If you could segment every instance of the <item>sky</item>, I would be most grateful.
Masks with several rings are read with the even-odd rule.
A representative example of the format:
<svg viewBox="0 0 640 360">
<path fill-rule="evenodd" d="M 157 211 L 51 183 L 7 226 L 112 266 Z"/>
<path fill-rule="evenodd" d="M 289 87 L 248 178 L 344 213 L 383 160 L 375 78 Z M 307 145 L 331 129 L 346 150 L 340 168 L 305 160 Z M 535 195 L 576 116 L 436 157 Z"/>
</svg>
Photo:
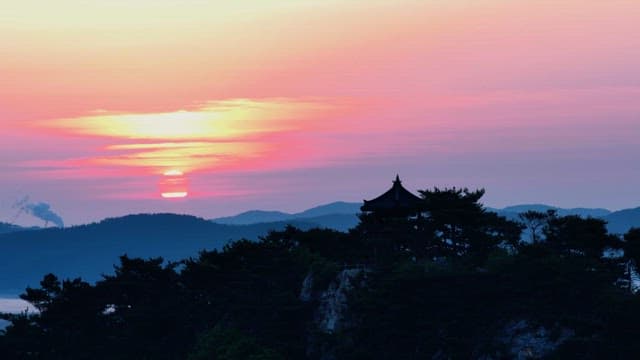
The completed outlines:
<svg viewBox="0 0 640 360">
<path fill-rule="evenodd" d="M 45 203 L 71 226 L 129 213 L 164 212 L 187 213 L 209 218 L 257 208 L 296 211 L 336 200 L 361 201 L 384 192 L 398 173 L 409 190 L 454 186 L 486 189 L 484 204 L 497 207 L 523 203 L 545 203 L 565 207 L 604 207 L 612 210 L 640 206 L 640 35 L 640 3 L 636 0 L 472 0 L 338 0 L 234 0 L 24 0 L 2 2 L 0 19 L 0 221 L 42 225 L 40 220 L 18 211 L 26 196 L 32 204 Z"/>
</svg>

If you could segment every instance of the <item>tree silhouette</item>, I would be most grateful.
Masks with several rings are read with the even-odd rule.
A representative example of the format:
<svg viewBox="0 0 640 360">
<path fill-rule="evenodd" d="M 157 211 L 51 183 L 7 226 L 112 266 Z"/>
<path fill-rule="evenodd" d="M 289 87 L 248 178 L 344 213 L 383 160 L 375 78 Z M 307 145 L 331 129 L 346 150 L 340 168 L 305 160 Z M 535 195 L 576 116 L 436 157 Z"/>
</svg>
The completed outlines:
<svg viewBox="0 0 640 360">
<path fill-rule="evenodd" d="M 640 264 L 640 228 L 631 228 L 624 236 L 624 250 L 626 258 L 632 259 L 637 263 L 635 264 Z"/>
<path fill-rule="evenodd" d="M 526 230 L 530 237 L 531 243 L 535 244 L 543 240 L 544 234 L 544 229 L 548 224 L 550 220 L 557 217 L 557 214 L 555 210 L 549 210 L 546 212 L 542 212 L 530 210 L 519 214 L 519 218 L 524 225 Z"/>
<path fill-rule="evenodd" d="M 40 288 L 35 288 L 27 287 L 24 294 L 20 295 L 20 298 L 32 304 L 38 311 L 43 312 L 47 310 L 54 300 L 62 291 L 61 284 L 57 277 L 51 273 L 44 276 L 43 280 L 40 283 Z"/>
<path fill-rule="evenodd" d="M 471 191 L 466 188 L 459 189 L 455 188 L 445 189 L 421 190 L 420 194 L 424 200 L 423 217 L 419 226 L 423 231 L 427 244 L 436 249 L 437 253 L 449 256 L 456 256 L 471 254 L 480 261 L 486 258 L 489 252 L 499 244 L 503 242 L 512 244 L 517 243 L 521 232 L 519 225 L 495 214 L 487 212 L 479 201 L 485 193 L 484 189 Z"/>
<path fill-rule="evenodd" d="M 591 218 L 582 218 L 578 216 L 572 215 L 571 216 L 557 217 L 549 218 L 548 225 L 544 230 L 544 235 L 549 246 L 558 251 L 568 255 L 585 255 L 597 258 L 601 257 L 604 249 L 616 242 L 617 238 L 608 234 L 605 221 L 601 219 Z"/>
<path fill-rule="evenodd" d="M 243 359 L 251 360 L 320 359 L 513 358 L 508 345 L 499 342 L 513 334 L 505 334 L 505 326 L 514 321 L 526 321 L 537 334 L 574 334 L 569 341 L 559 345 L 549 357 L 612 358 L 633 358 L 639 351 L 640 298 L 613 284 L 624 272 L 601 257 L 603 248 L 616 244 L 616 237 L 608 234 L 604 220 L 530 212 L 520 217 L 532 234 L 532 244 L 519 244 L 523 225 L 485 210 L 480 202 L 484 190 L 437 189 L 421 191 L 423 203 L 418 216 L 398 217 L 382 222 L 389 234 L 386 262 L 370 262 L 374 255 L 367 221 L 386 220 L 365 218 L 358 228 L 349 233 L 318 229 L 303 231 L 292 227 L 270 233 L 256 241 L 236 240 L 220 250 L 202 252 L 178 263 L 167 263 L 161 258 L 141 259 L 122 256 L 113 273 L 92 285 L 80 279 L 61 280 L 52 274 L 45 275 L 37 288 L 29 288 L 20 296 L 40 310 L 40 314 L 1 315 L 13 322 L 0 337 L 0 358 L 15 359 Z M 335 333 L 323 332 L 318 320 L 326 315 L 327 303 L 345 307 L 343 326 Z M 627 258 L 640 261 L 640 229 L 635 228 L 624 235 L 624 248 Z M 362 282 L 345 284 L 343 271 L 361 270 Z M 339 296 L 336 287 L 347 291 Z M 503 251 L 506 246 L 517 251 Z"/>
</svg>

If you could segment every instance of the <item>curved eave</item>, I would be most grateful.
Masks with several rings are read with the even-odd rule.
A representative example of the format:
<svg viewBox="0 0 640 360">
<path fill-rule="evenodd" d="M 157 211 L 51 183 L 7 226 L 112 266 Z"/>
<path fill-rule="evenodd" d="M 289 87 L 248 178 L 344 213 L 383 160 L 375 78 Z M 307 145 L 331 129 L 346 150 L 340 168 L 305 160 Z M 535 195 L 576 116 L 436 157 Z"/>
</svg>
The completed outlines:
<svg viewBox="0 0 640 360">
<path fill-rule="evenodd" d="M 412 210 L 417 210 L 422 202 L 422 199 L 413 194 L 400 185 L 397 184 L 385 193 L 371 200 L 364 200 L 364 204 L 361 208 L 362 212 L 381 211 Z"/>
</svg>

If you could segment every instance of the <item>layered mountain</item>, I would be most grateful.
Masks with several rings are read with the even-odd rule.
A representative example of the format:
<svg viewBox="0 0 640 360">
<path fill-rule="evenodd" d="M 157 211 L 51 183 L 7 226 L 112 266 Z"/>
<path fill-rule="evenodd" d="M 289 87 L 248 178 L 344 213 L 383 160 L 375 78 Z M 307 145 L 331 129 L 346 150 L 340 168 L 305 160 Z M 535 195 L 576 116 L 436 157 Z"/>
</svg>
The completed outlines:
<svg viewBox="0 0 640 360">
<path fill-rule="evenodd" d="M 555 210 L 559 216 L 565 216 L 574 215 L 584 217 L 590 217 L 599 218 L 607 221 L 607 226 L 610 232 L 616 234 L 623 234 L 633 227 L 640 227 L 640 207 L 616 211 L 612 211 L 602 208 L 562 208 L 541 204 L 526 204 L 522 205 L 511 206 L 500 209 L 490 208 L 487 209 L 513 220 L 519 220 L 519 214 L 529 211 L 534 211 L 545 212 L 551 210 Z"/>
<path fill-rule="evenodd" d="M 336 202 L 323 205 L 298 213 L 288 213 L 277 211 L 252 210 L 233 216 L 217 218 L 210 220 L 216 223 L 234 225 L 242 225 L 255 224 L 273 221 L 282 221 L 286 222 L 297 221 L 302 221 L 315 224 L 319 227 L 329 228 L 341 231 L 345 231 L 357 225 L 359 220 L 357 215 L 360 211 L 361 203 Z M 487 208 L 487 210 L 492 211 L 513 220 L 519 220 L 519 214 L 529 211 L 545 212 L 549 210 L 555 210 L 559 216 L 578 215 L 576 216 L 600 218 L 608 222 L 609 232 L 620 234 L 627 232 L 632 227 L 640 227 L 640 208 L 628 209 L 613 212 L 603 208 L 563 208 L 542 204 L 523 204 L 499 208 Z"/>
<path fill-rule="evenodd" d="M 337 202 L 331 203 L 311 208 L 307 210 L 297 213 L 288 213 L 277 211 L 252 210 L 238 214 L 238 215 L 213 219 L 211 221 L 219 224 L 236 225 L 244 225 L 278 221 L 290 222 L 291 221 L 302 221 L 315 224 L 321 227 L 344 231 L 356 226 L 359 220 L 357 215 L 360 211 L 361 203 Z"/>
<path fill-rule="evenodd" d="M 52 272 L 64 278 L 81 277 L 86 280 L 95 281 L 104 273 L 110 273 L 119 256 L 126 254 L 132 257 L 162 257 L 170 261 L 196 256 L 198 252 L 204 249 L 220 249 L 230 241 L 243 238 L 254 240 L 272 230 L 282 230 L 289 224 L 305 230 L 319 225 L 301 220 L 275 222 L 246 225 L 231 225 L 219 224 L 192 216 L 169 214 L 144 214 L 107 219 L 97 223 L 66 228 L 50 228 L 28 231 L 17 231 L 0 234 L 0 293 L 17 293 L 23 291 L 26 286 L 37 284 L 44 274 Z"/>
<path fill-rule="evenodd" d="M 2 234 L 20 231 L 33 230 L 37 230 L 41 228 L 37 227 L 24 227 L 8 223 L 2 222 L 0 222 L 0 234 Z"/>
<path fill-rule="evenodd" d="M 620 234 L 625 233 L 632 227 L 640 227 L 640 207 L 636 208 L 617 211 L 607 215 L 608 216 L 603 217 L 608 223 L 608 227 L 610 232 Z"/>
<path fill-rule="evenodd" d="M 273 230 L 281 230 L 289 224 L 302 229 L 323 228 L 346 231 L 358 224 L 359 203 L 335 202 L 296 213 L 288 213 L 276 211 L 250 211 L 234 216 L 209 220 L 185 215 L 163 214 L 130 215 L 124 217 L 107 219 L 97 223 L 66 228 L 26 228 L 4 223 L 0 224 L 0 293 L 19 293 L 28 285 L 35 285 L 44 274 L 51 272 L 67 278 L 80 277 L 92 281 L 97 280 L 101 274 L 111 272 L 120 255 L 126 254 L 133 257 L 163 257 L 167 260 L 176 260 L 193 256 L 203 249 L 220 249 L 230 241 L 243 238 L 252 240 Z M 640 227 L 640 208 L 611 212 L 605 209 L 591 209 L 587 208 L 565 209 L 538 204 L 513 206 L 501 209 L 487 209 L 517 221 L 518 214 L 530 210 L 540 211 L 555 210 L 561 215 L 573 215 L 598 217 L 607 221 L 610 233 L 624 234 L 632 227 Z"/>
<path fill-rule="evenodd" d="M 500 213 L 522 213 L 528 211 L 546 212 L 550 210 L 556 211 L 559 216 L 577 215 L 583 217 L 604 217 L 612 213 L 610 210 L 602 208 L 562 208 L 541 204 L 524 204 L 522 205 L 509 206 L 501 209 L 494 209 Z"/>
</svg>

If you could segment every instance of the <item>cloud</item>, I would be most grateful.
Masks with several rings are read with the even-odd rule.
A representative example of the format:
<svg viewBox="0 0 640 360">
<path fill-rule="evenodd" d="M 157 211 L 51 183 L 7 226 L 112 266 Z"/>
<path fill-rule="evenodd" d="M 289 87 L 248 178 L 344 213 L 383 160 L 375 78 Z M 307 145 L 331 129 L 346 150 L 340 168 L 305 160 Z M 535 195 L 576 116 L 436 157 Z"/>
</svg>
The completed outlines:
<svg viewBox="0 0 640 360">
<path fill-rule="evenodd" d="M 120 139 L 166 141 L 188 141 L 201 140 L 227 142 L 261 134 L 279 132 L 295 129 L 301 118 L 307 118 L 331 106 L 315 101 L 296 100 L 284 98 L 256 99 L 233 99 L 207 102 L 192 109 L 150 113 L 135 113 L 100 111 L 87 116 L 38 122 L 37 125 L 56 129 L 66 133 Z"/>
<path fill-rule="evenodd" d="M 322 99 L 267 98 L 263 99 L 232 99 L 206 102 L 192 108 L 167 112 L 137 113 L 102 111 L 94 112 L 86 116 L 36 122 L 36 127 L 57 135 L 70 135 L 105 140 L 109 144 L 85 158 L 67 159 L 61 163 L 68 167 L 83 168 L 111 166 L 144 169 L 149 174 L 160 174 L 171 169 L 178 169 L 185 172 L 208 171 L 242 167 L 255 168 L 262 159 L 271 158 L 277 148 L 290 145 L 282 142 L 282 135 L 303 132 L 324 123 L 318 120 L 326 117 L 339 106 Z"/>
</svg>

